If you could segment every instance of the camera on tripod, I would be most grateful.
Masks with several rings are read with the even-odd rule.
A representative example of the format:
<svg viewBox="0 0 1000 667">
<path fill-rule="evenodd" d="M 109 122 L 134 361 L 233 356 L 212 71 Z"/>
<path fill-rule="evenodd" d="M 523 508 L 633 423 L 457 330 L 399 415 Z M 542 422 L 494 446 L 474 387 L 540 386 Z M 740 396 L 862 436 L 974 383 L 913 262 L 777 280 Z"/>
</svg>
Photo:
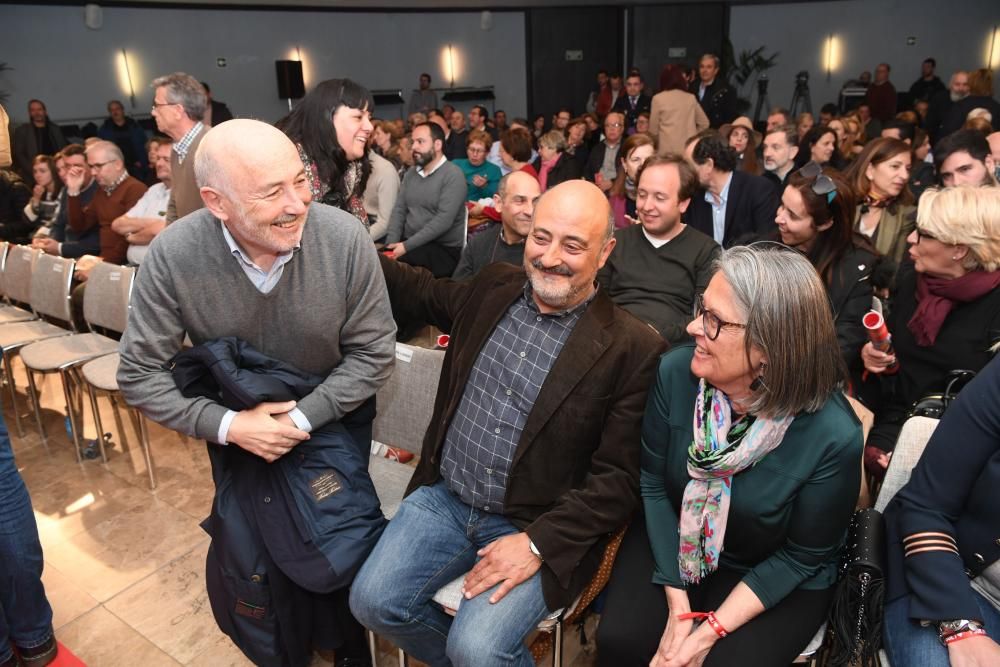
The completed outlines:
<svg viewBox="0 0 1000 667">
<path fill-rule="evenodd" d="M 767 94 L 767 90 L 769 81 L 766 73 L 761 73 L 757 81 L 758 96 L 764 96 Z"/>
<path fill-rule="evenodd" d="M 808 85 L 809 75 L 808 71 L 802 70 L 796 74 L 796 78 L 795 81 L 797 86 Z"/>
</svg>

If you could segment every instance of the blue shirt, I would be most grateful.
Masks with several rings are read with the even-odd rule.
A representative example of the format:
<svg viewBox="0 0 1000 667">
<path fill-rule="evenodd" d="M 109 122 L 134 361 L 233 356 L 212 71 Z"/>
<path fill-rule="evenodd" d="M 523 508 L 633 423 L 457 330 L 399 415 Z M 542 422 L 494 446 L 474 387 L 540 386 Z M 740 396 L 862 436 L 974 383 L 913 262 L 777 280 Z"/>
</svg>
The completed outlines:
<svg viewBox="0 0 1000 667">
<path fill-rule="evenodd" d="M 501 174 L 500 168 L 486 160 L 480 166 L 473 166 L 468 159 L 457 159 L 452 162 L 461 169 L 466 179 L 468 191 L 467 197 L 468 201 L 477 201 L 484 198 L 489 198 L 496 194 Z M 474 184 L 473 180 L 475 176 L 485 176 L 488 182 L 484 186 L 480 187 Z"/>
<path fill-rule="evenodd" d="M 705 201 L 709 203 L 712 209 L 713 221 L 713 239 L 722 247 L 725 231 L 725 226 L 727 202 L 729 189 L 732 181 L 732 173 L 730 173 L 720 194 L 718 200 L 711 192 L 706 190 L 704 197 Z"/>
<path fill-rule="evenodd" d="M 279 254 L 270 270 L 266 271 L 256 265 L 240 246 L 225 225 L 221 223 L 223 235 L 232 254 L 248 278 L 261 293 L 267 294 L 277 285 L 283 273 L 284 266 L 293 258 L 298 246 L 294 250 Z M 238 412 L 229 410 L 221 421 L 218 433 L 218 444 L 227 444 L 228 429 Z M 294 408 L 287 414 L 299 429 L 308 432 L 312 430 L 311 424 L 304 414 L 298 408 Z"/>
</svg>

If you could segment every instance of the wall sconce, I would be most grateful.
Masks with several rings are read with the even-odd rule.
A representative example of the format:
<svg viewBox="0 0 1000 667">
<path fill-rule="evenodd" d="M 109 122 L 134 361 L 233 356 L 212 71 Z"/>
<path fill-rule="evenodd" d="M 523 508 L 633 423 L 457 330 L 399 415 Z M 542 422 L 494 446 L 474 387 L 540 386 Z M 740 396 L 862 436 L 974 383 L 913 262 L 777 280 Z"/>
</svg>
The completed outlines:
<svg viewBox="0 0 1000 667">
<path fill-rule="evenodd" d="M 824 66 L 826 73 L 827 82 L 831 82 L 832 73 L 834 66 L 834 37 L 831 32 L 826 39 L 825 49 Z"/>
<path fill-rule="evenodd" d="M 987 63 L 987 69 L 995 70 L 1000 68 L 1000 26 L 994 25 L 991 36 L 990 41 Z"/>
<path fill-rule="evenodd" d="M 454 88 L 456 80 L 460 78 L 461 68 L 460 60 L 461 54 L 459 50 L 451 44 L 447 44 L 443 49 L 441 53 L 441 67 L 445 74 L 444 78 L 449 81 L 450 87 Z"/>
<path fill-rule="evenodd" d="M 129 95 L 130 102 L 132 110 L 136 108 L 135 88 L 126 48 L 121 48 L 118 60 L 118 76 L 120 89 Z"/>
</svg>

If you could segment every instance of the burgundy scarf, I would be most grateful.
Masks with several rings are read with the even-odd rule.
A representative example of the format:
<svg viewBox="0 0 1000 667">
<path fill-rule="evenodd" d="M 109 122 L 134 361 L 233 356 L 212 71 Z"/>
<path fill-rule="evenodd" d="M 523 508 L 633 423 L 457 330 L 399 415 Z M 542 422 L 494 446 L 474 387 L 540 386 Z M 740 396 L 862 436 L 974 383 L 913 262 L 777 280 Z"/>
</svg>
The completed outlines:
<svg viewBox="0 0 1000 667">
<path fill-rule="evenodd" d="M 1000 270 L 990 272 L 974 271 L 958 278 L 950 279 L 941 278 L 920 274 L 917 279 L 917 307 L 907 326 L 915 336 L 917 344 L 923 347 L 932 346 L 946 318 L 957 302 L 969 303 L 985 295 L 1000 285 Z"/>
</svg>

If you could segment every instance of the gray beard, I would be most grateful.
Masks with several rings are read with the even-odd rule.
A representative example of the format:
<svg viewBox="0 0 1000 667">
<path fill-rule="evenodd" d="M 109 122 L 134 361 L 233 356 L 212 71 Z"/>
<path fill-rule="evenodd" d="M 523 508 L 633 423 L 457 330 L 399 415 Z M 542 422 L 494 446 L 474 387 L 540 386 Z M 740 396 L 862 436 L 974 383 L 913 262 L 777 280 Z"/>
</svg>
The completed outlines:
<svg viewBox="0 0 1000 667">
<path fill-rule="evenodd" d="M 960 94 L 953 92 L 949 92 L 950 98 L 953 103 L 958 102 L 968 97 L 968 94 Z"/>
</svg>

